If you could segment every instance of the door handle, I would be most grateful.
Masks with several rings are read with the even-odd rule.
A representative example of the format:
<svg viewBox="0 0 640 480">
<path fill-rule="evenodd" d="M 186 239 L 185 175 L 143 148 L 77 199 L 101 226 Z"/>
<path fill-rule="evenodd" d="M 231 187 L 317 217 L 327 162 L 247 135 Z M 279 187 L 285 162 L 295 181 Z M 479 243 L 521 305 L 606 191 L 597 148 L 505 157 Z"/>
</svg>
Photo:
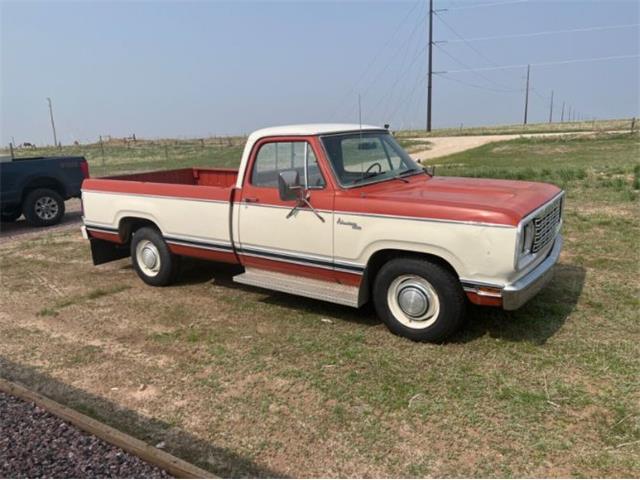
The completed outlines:
<svg viewBox="0 0 640 480">
<path fill-rule="evenodd" d="M 256 203 L 260 200 L 258 198 L 254 197 L 246 197 L 242 200 L 246 203 Z"/>
</svg>

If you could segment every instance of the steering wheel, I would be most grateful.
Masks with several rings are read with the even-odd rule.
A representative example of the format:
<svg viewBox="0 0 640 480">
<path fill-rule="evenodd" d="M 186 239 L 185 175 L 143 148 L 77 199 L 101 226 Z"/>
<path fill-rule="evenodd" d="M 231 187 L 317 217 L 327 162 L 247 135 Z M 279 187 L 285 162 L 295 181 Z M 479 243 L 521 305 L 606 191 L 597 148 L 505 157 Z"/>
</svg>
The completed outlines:
<svg viewBox="0 0 640 480">
<path fill-rule="evenodd" d="M 378 172 L 376 173 L 381 173 L 382 171 L 382 167 L 380 163 L 379 162 L 375 162 L 372 164 L 367 168 L 365 173 L 370 173 L 373 167 L 377 166 L 378 168 Z"/>
</svg>

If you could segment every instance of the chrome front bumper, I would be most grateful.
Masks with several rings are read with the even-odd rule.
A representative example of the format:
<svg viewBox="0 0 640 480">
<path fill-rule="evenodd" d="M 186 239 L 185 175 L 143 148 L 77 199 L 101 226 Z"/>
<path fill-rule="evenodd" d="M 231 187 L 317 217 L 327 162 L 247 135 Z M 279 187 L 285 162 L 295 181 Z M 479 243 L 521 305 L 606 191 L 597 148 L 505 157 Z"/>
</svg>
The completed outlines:
<svg viewBox="0 0 640 480">
<path fill-rule="evenodd" d="M 515 282 L 504 287 L 502 291 L 502 301 L 504 310 L 516 310 L 537 294 L 540 290 L 550 282 L 553 276 L 553 267 L 559 258 L 563 242 L 562 236 L 558 235 L 555 240 L 553 247 L 546 259 L 533 270 L 523 277 Z"/>
</svg>

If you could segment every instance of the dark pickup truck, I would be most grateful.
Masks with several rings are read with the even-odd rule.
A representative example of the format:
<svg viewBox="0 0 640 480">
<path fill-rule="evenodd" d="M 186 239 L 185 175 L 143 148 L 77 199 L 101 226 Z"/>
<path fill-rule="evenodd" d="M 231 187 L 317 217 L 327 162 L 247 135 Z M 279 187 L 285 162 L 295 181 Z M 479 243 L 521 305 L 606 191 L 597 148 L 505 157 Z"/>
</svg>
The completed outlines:
<svg viewBox="0 0 640 480">
<path fill-rule="evenodd" d="M 53 225 L 59 222 L 64 214 L 65 208 L 64 201 L 73 197 L 80 197 L 81 191 L 81 185 L 84 179 L 89 177 L 89 168 L 85 157 L 30 157 L 10 159 L 0 161 L 0 210 L 2 222 L 11 222 L 17 220 L 23 213 L 27 222 L 34 226 L 46 226 Z"/>
</svg>

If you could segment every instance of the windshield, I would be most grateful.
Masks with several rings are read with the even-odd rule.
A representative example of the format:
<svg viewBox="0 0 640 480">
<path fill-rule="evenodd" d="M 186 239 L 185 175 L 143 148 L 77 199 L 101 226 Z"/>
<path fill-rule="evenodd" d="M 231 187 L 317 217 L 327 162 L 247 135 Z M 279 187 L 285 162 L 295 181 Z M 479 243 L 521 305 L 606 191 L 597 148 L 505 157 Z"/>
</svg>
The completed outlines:
<svg viewBox="0 0 640 480">
<path fill-rule="evenodd" d="M 422 168 L 413 160 L 409 156 L 388 132 L 355 132 L 343 134 L 323 136 L 322 141 L 331 163 L 341 185 L 347 187 L 387 180 L 406 175 L 424 172 Z"/>
</svg>

